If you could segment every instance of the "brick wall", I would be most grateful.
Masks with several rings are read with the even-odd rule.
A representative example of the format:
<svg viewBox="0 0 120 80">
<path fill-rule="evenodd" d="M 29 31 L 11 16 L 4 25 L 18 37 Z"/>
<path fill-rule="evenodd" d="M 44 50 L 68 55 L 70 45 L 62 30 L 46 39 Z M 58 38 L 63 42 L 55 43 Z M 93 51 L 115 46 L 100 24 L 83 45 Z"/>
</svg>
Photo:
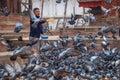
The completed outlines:
<svg viewBox="0 0 120 80">
<path fill-rule="evenodd" d="M 112 0 L 112 3 L 110 4 L 106 4 L 106 0 L 102 0 L 102 4 L 104 7 L 108 9 L 116 6 L 120 6 L 120 0 Z M 117 10 L 114 10 L 110 12 L 108 16 L 108 17 L 115 16 L 113 17 L 118 17 L 120 14 L 119 12 L 119 15 Z"/>
<path fill-rule="evenodd" d="M 15 26 L 15 23 L 18 22 L 22 22 L 24 24 L 25 28 L 25 30 L 28 30 L 29 28 L 29 17 L 28 16 L 14 15 L 10 14 L 12 15 L 7 16 L 7 17 L 3 15 L 0 15 L 0 30 L 13 30 Z"/>
</svg>

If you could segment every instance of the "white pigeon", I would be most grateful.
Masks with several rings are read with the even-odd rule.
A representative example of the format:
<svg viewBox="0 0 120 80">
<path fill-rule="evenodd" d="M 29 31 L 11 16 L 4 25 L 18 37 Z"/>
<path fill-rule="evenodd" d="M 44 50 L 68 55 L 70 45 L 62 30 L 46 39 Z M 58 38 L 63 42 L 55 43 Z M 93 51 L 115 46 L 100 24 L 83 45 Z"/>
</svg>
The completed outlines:
<svg viewBox="0 0 120 80">
<path fill-rule="evenodd" d="M 112 51 L 112 53 L 116 53 L 115 52 L 117 48 L 113 48 Z"/>
<path fill-rule="evenodd" d="M 97 58 L 99 57 L 97 56 L 92 56 L 90 59 L 90 61 L 93 61 Z"/>
<path fill-rule="evenodd" d="M 108 14 L 111 10 L 112 9 L 106 9 L 105 7 L 101 6 L 102 11 L 104 12 L 104 16 L 107 16 Z"/>
</svg>

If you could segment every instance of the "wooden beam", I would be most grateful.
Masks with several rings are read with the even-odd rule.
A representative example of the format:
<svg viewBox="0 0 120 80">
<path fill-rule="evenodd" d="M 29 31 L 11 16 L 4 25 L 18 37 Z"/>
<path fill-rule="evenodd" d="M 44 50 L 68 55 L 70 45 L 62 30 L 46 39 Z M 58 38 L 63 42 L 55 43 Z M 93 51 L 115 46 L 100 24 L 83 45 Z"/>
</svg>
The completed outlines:
<svg viewBox="0 0 120 80">
<path fill-rule="evenodd" d="M 32 9 L 32 0 L 29 0 L 29 4 L 27 5 L 29 5 L 29 9 L 33 10 Z"/>
<path fill-rule="evenodd" d="M 10 0 L 8 0 L 6 1 L 8 10 L 10 11 L 10 7 L 11 9 L 10 4 Z"/>
<path fill-rule="evenodd" d="M 18 3 L 17 5 L 18 1 L 19 0 L 14 0 L 13 3 L 14 3 L 13 10 L 14 13 L 17 13 L 18 7 Z"/>
</svg>

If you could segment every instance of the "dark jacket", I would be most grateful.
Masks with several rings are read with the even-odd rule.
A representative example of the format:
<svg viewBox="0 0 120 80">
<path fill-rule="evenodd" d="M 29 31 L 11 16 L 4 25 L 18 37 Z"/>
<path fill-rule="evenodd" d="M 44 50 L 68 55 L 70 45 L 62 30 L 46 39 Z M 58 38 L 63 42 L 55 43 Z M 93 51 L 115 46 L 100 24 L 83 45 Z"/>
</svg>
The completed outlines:
<svg viewBox="0 0 120 80">
<path fill-rule="evenodd" d="M 30 37 L 33 37 L 40 38 L 40 34 L 43 34 L 43 28 L 42 24 L 46 22 L 42 20 L 40 21 L 38 22 L 40 23 L 38 23 L 36 28 L 33 28 L 35 27 L 31 25 L 35 23 L 34 22 L 30 20 Z M 38 16 L 37 18 L 39 18 Z"/>
</svg>

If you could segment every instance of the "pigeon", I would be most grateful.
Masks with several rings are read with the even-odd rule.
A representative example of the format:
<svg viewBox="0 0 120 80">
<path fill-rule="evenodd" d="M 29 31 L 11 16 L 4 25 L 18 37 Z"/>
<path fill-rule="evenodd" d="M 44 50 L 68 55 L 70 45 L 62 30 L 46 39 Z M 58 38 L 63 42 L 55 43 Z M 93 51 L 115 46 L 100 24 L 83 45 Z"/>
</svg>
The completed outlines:
<svg viewBox="0 0 120 80">
<path fill-rule="evenodd" d="M 8 75 L 7 71 L 3 68 L 4 69 L 0 69 L 0 80 L 3 80 L 5 76 L 9 76 Z"/>
<path fill-rule="evenodd" d="M 112 0 L 106 0 L 107 5 L 108 4 L 111 4 L 112 2 Z"/>
<path fill-rule="evenodd" d="M 104 37 L 102 36 L 108 37 L 109 39 L 109 36 L 105 33 L 107 33 L 111 32 L 112 34 L 112 38 L 114 39 L 118 39 L 115 37 L 116 31 L 117 33 L 115 26 L 111 25 L 112 26 L 103 26 L 98 33 L 98 35 L 100 35 L 102 39 Z"/>
<path fill-rule="evenodd" d="M 85 23 L 88 23 L 89 21 L 89 17 L 87 16 L 83 16 L 83 21 L 84 19 Z"/>
<path fill-rule="evenodd" d="M 108 14 L 112 9 L 107 9 L 102 6 L 101 5 L 101 9 L 104 13 L 104 16 L 107 16 Z"/>
<path fill-rule="evenodd" d="M 70 21 L 67 22 L 71 25 L 73 25 L 77 22 L 75 21 L 81 17 L 82 16 L 75 14 L 76 15 L 71 14 L 71 18 Z"/>
<path fill-rule="evenodd" d="M 8 47 L 8 51 L 13 51 L 14 50 L 14 46 L 11 40 L 5 40 L 0 42 L 2 43 L 2 44 Z"/>
<path fill-rule="evenodd" d="M 47 43 L 43 42 L 41 46 L 40 51 L 45 52 L 49 50 L 50 50 L 51 46 L 49 43 Z"/>
<path fill-rule="evenodd" d="M 62 42 L 63 49 L 64 48 L 68 45 L 69 39 L 69 37 L 67 36 L 60 36 L 60 40 L 61 39 L 60 41 Z"/>
<path fill-rule="evenodd" d="M 23 24 L 21 22 L 17 22 L 15 27 L 14 32 L 19 33 L 23 28 L 24 30 Z"/>
<path fill-rule="evenodd" d="M 69 0 L 63 0 L 63 2 L 67 2 Z"/>
<path fill-rule="evenodd" d="M 56 0 L 56 3 L 60 4 L 62 0 Z"/>
<path fill-rule="evenodd" d="M 120 10 L 120 6 L 117 6 L 117 9 Z"/>
<path fill-rule="evenodd" d="M 52 44 L 52 52 L 55 51 L 59 52 L 57 53 L 61 52 L 60 41 L 54 41 Z"/>
<path fill-rule="evenodd" d="M 22 58 L 26 58 L 29 57 L 34 54 L 34 52 L 31 48 L 30 46 L 21 46 L 23 47 L 19 47 L 9 54 L 11 57 L 17 56 L 16 57 L 18 56 Z"/>
<path fill-rule="evenodd" d="M 91 60 L 92 62 L 99 57 L 97 56 L 93 56 L 90 58 L 90 62 Z"/>
<path fill-rule="evenodd" d="M 7 64 L 6 63 L 5 68 L 9 74 L 10 75 L 9 78 L 11 80 L 15 80 L 16 78 L 16 72 L 13 66 L 8 64 Z"/>
<path fill-rule="evenodd" d="M 60 53 L 59 55 L 59 59 L 66 56 L 72 52 L 73 48 L 67 48 L 67 49 Z"/>
<path fill-rule="evenodd" d="M 90 22 L 96 22 L 96 20 L 95 16 L 91 15 L 90 18 Z"/>
<path fill-rule="evenodd" d="M 10 14 L 10 10 L 9 12 L 6 6 L 5 8 L 2 9 L 2 13 L 6 16 L 8 16 Z"/>
<path fill-rule="evenodd" d="M 94 42 L 91 42 L 89 46 L 90 47 L 95 48 L 99 46 L 100 46 L 100 45 Z"/>
</svg>

